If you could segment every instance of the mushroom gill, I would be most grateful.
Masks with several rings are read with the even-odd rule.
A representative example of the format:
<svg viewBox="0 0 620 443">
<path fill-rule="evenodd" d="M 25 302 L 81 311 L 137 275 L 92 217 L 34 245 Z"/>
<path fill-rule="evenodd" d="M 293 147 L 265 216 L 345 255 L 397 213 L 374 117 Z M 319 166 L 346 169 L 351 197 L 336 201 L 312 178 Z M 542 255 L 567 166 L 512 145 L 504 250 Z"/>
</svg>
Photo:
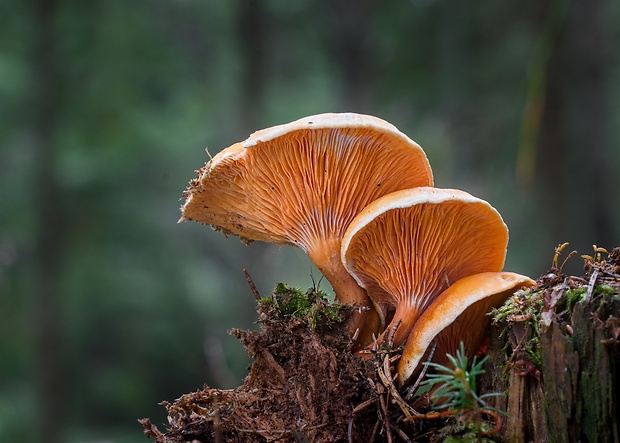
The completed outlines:
<svg viewBox="0 0 620 443">
<path fill-rule="evenodd" d="M 181 209 L 184 218 L 211 225 L 216 229 L 237 235 L 246 240 L 257 240 L 298 247 L 304 250 L 333 287 L 337 301 L 368 308 L 372 305 L 365 292 L 343 267 L 340 257 L 341 240 L 349 223 L 370 202 L 396 190 L 421 186 L 432 186 L 433 181 L 431 169 L 423 150 L 414 142 L 390 124 L 375 117 L 348 113 L 316 115 L 254 133 L 244 142 L 235 144 L 219 153 L 198 172 L 198 178 L 192 181 L 183 196 L 187 199 Z M 370 310 L 369 333 L 375 332 L 383 320 Z M 351 324 L 351 332 L 363 328 L 366 314 L 357 314 Z"/>
<path fill-rule="evenodd" d="M 491 321 L 489 311 L 500 306 L 519 289 L 532 286 L 536 283 L 528 277 L 510 272 L 487 272 L 469 276 L 457 281 L 437 297 L 418 319 L 410 332 L 402 353 L 397 370 L 397 382 L 402 385 L 416 375 L 421 369 L 421 364 L 429 353 L 432 343 L 437 344 L 433 356 L 433 362 L 446 366 L 450 366 L 446 354 L 455 355 L 462 341 L 467 356 L 472 357 L 475 351 L 480 348 L 486 338 Z"/>
<path fill-rule="evenodd" d="M 385 316 L 394 313 L 386 332 L 398 325 L 394 338 L 394 346 L 404 343 L 417 320 L 436 298 L 452 284 L 465 277 L 484 272 L 498 272 L 503 268 L 508 240 L 508 231 L 498 212 L 486 202 L 462 191 L 424 187 L 394 192 L 372 202 L 352 221 L 344 236 L 341 253 L 344 266 L 366 291 L 375 304 L 383 310 Z"/>
</svg>

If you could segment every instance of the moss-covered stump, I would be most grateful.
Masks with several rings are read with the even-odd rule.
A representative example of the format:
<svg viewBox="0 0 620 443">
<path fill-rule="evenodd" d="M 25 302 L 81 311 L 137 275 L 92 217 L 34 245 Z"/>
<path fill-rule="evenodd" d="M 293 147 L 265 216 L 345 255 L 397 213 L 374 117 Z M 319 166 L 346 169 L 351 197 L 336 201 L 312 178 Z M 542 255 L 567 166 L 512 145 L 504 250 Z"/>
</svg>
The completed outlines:
<svg viewBox="0 0 620 443">
<path fill-rule="evenodd" d="M 586 277 L 566 277 L 554 268 L 539 280 L 539 287 L 529 292 L 518 293 L 494 314 L 498 323 L 489 350 L 489 358 L 481 386 L 484 391 L 507 393 L 494 399 L 493 406 L 507 413 L 502 433 L 504 442 L 567 442 L 571 441 L 592 442 L 619 442 L 620 438 L 618 426 L 620 411 L 617 402 L 620 397 L 620 249 L 616 248 L 606 260 L 586 258 Z"/>
</svg>

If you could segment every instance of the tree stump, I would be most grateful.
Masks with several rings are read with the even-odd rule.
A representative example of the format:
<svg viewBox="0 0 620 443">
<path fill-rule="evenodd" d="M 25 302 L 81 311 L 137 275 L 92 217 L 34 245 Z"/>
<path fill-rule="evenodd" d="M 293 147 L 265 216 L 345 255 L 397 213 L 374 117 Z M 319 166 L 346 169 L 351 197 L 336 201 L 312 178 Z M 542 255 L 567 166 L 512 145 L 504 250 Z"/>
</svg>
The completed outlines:
<svg viewBox="0 0 620 443">
<path fill-rule="evenodd" d="M 507 413 L 501 439 L 510 442 L 619 442 L 620 410 L 617 403 L 620 396 L 620 279 L 617 261 L 609 263 L 590 263 L 591 269 L 586 278 L 555 276 L 551 281 L 542 281 L 538 290 L 528 294 L 516 295 L 511 302 L 510 313 L 497 324 L 492 337 L 486 369 L 481 385 L 482 392 L 505 392 L 504 396 L 496 397 L 491 406 Z M 620 253 L 616 247 L 615 254 L 616 260 Z"/>
</svg>

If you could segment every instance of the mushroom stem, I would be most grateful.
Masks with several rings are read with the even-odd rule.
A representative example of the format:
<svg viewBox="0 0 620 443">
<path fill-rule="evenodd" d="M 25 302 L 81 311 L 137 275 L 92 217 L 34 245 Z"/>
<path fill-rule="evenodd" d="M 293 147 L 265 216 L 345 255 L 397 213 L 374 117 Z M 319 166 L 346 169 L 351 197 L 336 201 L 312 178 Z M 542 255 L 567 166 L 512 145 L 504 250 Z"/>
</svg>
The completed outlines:
<svg viewBox="0 0 620 443">
<path fill-rule="evenodd" d="M 379 340 L 381 340 L 385 334 L 392 330 L 395 325 L 400 322 L 400 324 L 397 328 L 393 338 L 394 347 L 396 348 L 403 344 L 407 339 L 412 328 L 420 314 L 419 310 L 413 308 L 406 303 L 400 303 L 397 307 L 393 317 L 389 325 L 386 327 Z"/>
<path fill-rule="evenodd" d="M 365 307 L 370 305 L 370 300 L 366 292 L 345 269 L 341 262 L 338 247 L 325 247 L 317 251 L 316 248 L 308 252 L 309 257 L 330 283 L 335 293 L 335 298 L 339 303 Z"/>
<path fill-rule="evenodd" d="M 356 343 L 362 346 L 370 343 L 373 334 L 377 334 L 381 328 L 383 321 L 382 315 L 374 307 L 366 292 L 348 272 L 343 266 L 340 256 L 340 239 L 326 239 L 321 241 L 323 247 L 315 247 L 308 251 L 309 257 L 318 269 L 322 273 L 332 286 L 335 296 L 335 300 L 339 303 L 348 305 L 358 308 L 366 308 L 365 310 L 354 313 L 348 321 L 347 328 L 352 337 L 358 331 Z"/>
</svg>

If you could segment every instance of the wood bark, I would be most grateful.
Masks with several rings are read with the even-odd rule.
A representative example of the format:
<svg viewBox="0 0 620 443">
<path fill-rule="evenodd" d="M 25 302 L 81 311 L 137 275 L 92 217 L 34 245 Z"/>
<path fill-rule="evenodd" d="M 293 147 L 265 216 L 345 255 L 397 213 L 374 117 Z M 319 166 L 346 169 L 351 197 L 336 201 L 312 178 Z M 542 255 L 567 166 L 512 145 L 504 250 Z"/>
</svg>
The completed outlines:
<svg viewBox="0 0 620 443">
<path fill-rule="evenodd" d="M 524 344 L 535 338 L 531 323 L 514 323 L 500 336 L 498 328 L 492 340 L 487 368 L 488 372 L 480 382 L 483 392 L 505 392 L 504 396 L 498 397 L 492 402 L 494 407 L 507 412 L 501 440 L 511 442 L 574 442 L 619 443 L 618 419 L 620 412 L 617 403 L 620 396 L 620 345 L 610 339 L 618 325 L 617 315 L 620 302 L 617 298 L 611 302 L 604 302 L 596 309 L 592 310 L 589 302 L 576 304 L 568 323 L 556 318 L 539 337 L 540 365 L 533 365 L 522 351 Z M 511 358 L 506 361 L 506 350 L 513 351 Z"/>
</svg>

